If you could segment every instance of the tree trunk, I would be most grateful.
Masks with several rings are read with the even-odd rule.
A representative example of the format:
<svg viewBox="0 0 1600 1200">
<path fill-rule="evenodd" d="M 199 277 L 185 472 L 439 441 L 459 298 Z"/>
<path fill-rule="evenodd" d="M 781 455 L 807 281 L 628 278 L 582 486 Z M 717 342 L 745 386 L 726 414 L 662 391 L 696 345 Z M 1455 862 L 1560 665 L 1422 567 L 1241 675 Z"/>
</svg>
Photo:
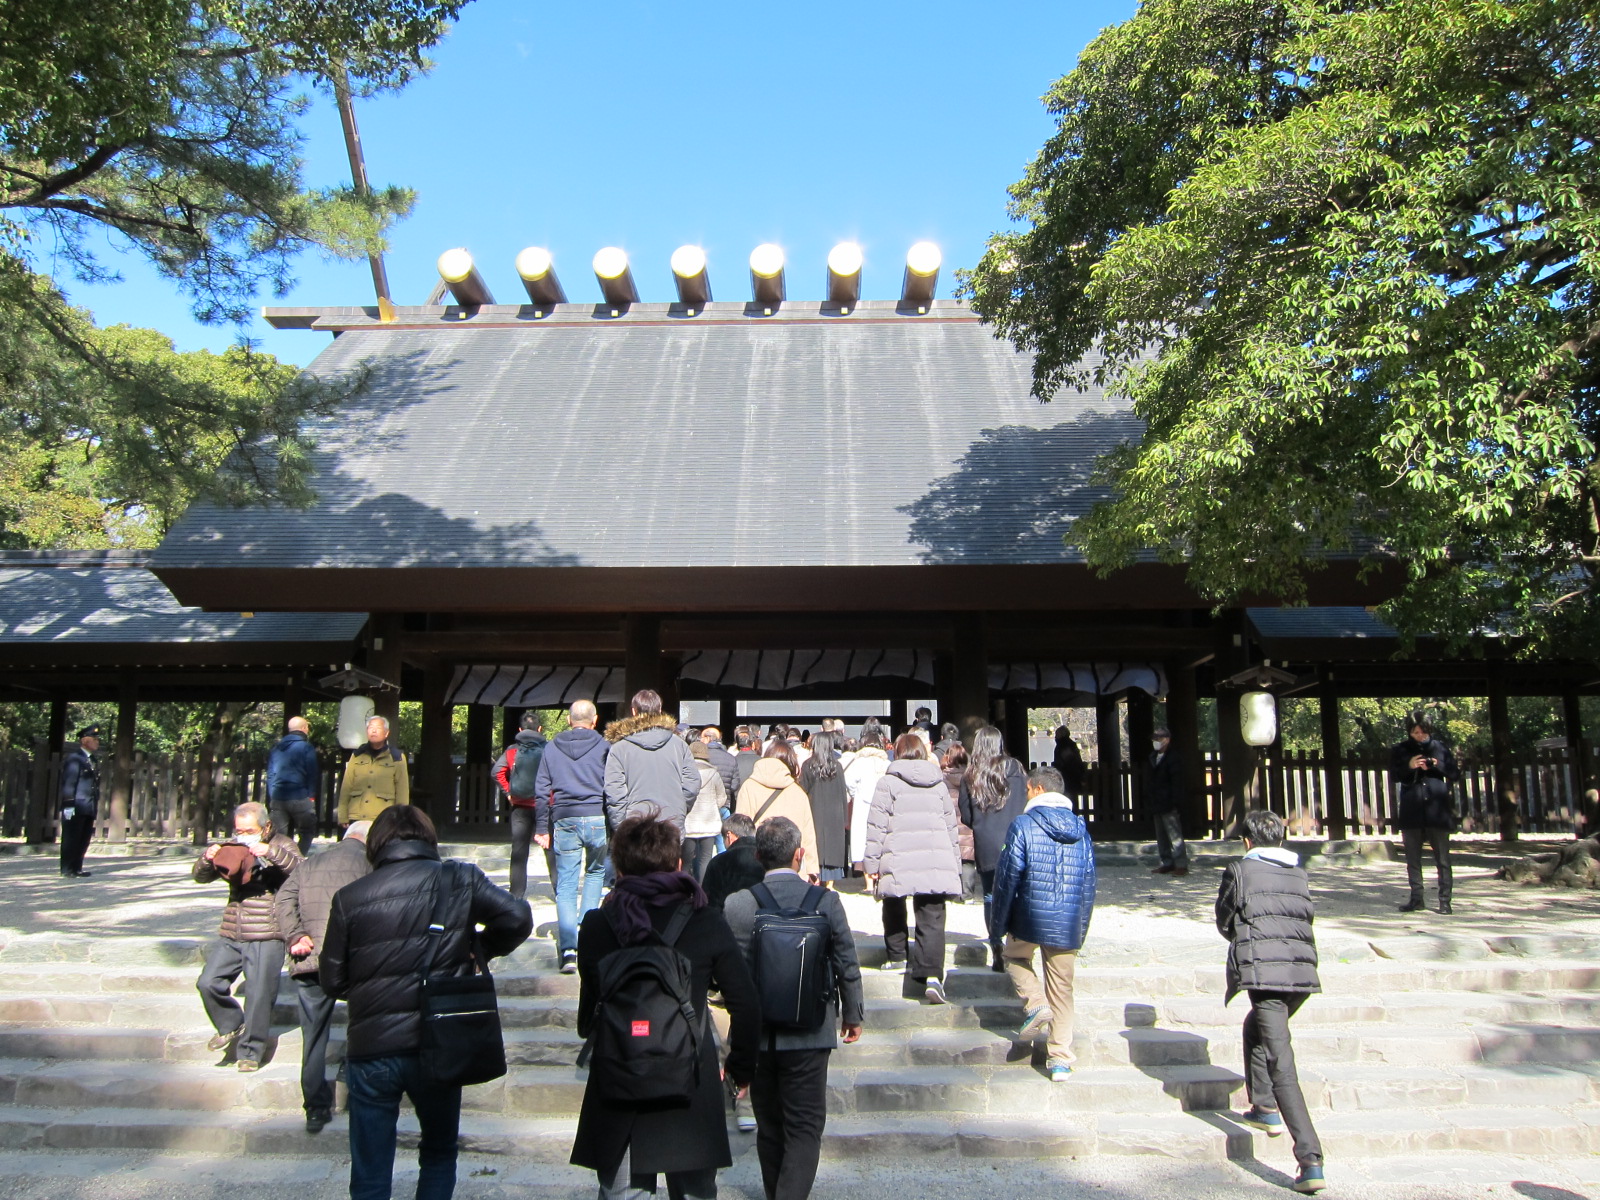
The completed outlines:
<svg viewBox="0 0 1600 1200">
<path fill-rule="evenodd" d="M 1542 883 L 1573 888 L 1600 888 L 1600 839 L 1591 837 L 1574 841 L 1556 853 L 1526 856 L 1502 867 L 1497 874 L 1498 878 L 1525 884 Z"/>
</svg>

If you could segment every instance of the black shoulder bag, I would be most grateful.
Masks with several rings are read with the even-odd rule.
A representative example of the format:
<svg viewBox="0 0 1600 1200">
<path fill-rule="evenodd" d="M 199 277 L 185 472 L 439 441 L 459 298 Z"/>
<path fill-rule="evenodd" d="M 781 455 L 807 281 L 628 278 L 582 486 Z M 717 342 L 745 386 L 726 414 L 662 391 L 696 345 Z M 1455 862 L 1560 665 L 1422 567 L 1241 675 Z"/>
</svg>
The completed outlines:
<svg viewBox="0 0 1600 1200">
<path fill-rule="evenodd" d="M 486 962 L 480 956 L 469 913 L 468 937 L 476 973 L 463 976 L 431 974 L 444 929 L 444 921 L 452 895 L 461 882 L 459 872 L 452 869 L 454 864 L 441 863 L 435 902 L 428 933 L 429 948 L 421 973 L 421 1067 L 424 1078 L 437 1086 L 454 1087 L 487 1082 L 505 1075 L 507 1067 L 494 983 Z"/>
</svg>

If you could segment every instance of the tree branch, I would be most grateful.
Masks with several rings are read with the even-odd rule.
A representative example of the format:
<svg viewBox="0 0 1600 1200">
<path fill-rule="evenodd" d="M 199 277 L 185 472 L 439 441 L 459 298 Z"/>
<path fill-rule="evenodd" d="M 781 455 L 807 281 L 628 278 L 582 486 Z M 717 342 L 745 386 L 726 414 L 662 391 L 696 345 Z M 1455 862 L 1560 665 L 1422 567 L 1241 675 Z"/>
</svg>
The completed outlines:
<svg viewBox="0 0 1600 1200">
<path fill-rule="evenodd" d="M 34 192 L 11 202 L 12 207 L 39 207 L 40 203 L 82 182 L 100 171 L 118 154 L 126 149 L 127 145 L 111 145 L 98 148 L 86 159 L 72 167 L 42 180 Z"/>
</svg>

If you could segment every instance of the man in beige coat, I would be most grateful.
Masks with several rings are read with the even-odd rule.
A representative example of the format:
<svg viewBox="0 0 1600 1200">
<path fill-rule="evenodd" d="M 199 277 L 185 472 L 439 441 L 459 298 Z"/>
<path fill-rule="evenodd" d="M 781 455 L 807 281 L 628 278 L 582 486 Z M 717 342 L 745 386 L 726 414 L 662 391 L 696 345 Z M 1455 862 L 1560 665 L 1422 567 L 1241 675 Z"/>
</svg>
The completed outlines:
<svg viewBox="0 0 1600 1200">
<path fill-rule="evenodd" d="M 405 755 L 389 743 L 390 724 L 384 717 L 375 716 L 367 722 L 367 744 L 351 756 L 346 766 L 338 802 L 337 821 L 342 828 L 357 820 L 371 821 L 387 808 L 397 804 L 409 804 L 409 765 Z"/>
</svg>

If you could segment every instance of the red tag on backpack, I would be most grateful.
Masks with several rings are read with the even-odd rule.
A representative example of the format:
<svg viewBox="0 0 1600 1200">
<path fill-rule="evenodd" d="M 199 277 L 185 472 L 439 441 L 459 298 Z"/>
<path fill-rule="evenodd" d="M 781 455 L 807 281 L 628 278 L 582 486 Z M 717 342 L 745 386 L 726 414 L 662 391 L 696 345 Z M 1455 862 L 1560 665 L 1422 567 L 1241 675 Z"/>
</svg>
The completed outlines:
<svg viewBox="0 0 1600 1200">
<path fill-rule="evenodd" d="M 647 1020 L 636 1020 L 632 1022 L 632 1036 L 637 1037 L 646 1037 L 650 1036 L 650 1022 Z"/>
</svg>

